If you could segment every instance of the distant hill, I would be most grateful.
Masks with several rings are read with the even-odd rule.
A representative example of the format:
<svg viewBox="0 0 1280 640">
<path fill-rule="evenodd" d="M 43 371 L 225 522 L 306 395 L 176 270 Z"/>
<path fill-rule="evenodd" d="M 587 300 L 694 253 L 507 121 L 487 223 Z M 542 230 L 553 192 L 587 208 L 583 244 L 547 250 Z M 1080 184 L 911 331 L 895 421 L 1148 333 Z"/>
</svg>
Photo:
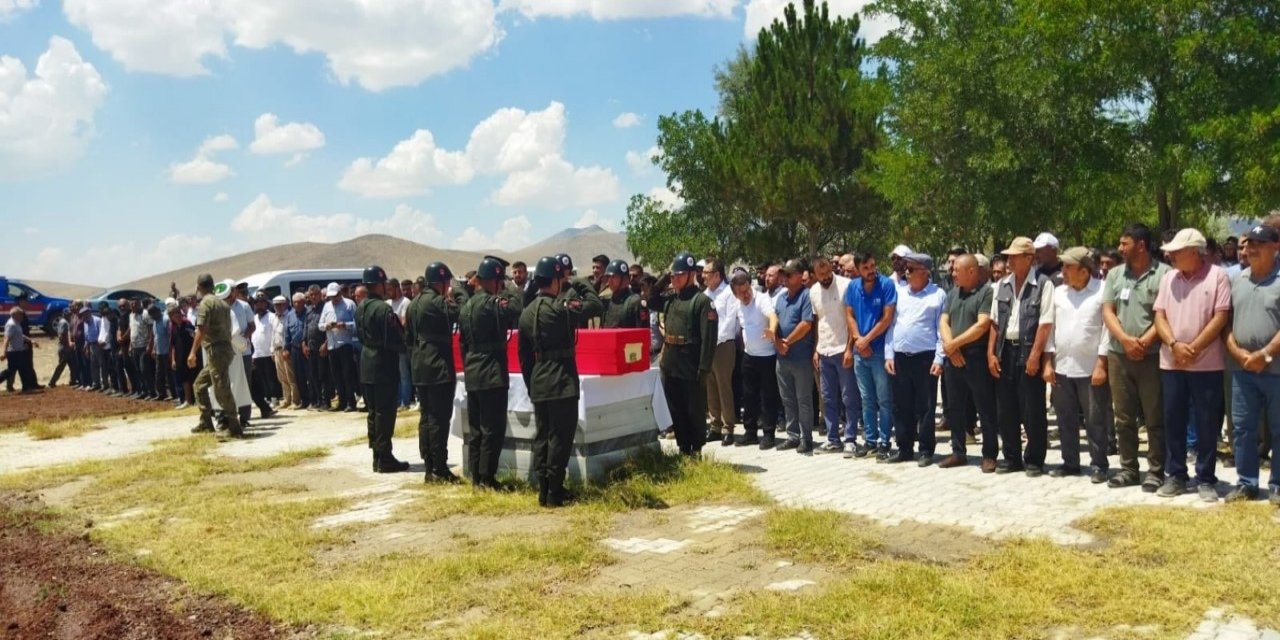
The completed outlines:
<svg viewBox="0 0 1280 640">
<path fill-rule="evenodd" d="M 360 268 L 373 264 L 381 265 L 391 277 L 415 279 L 423 273 L 428 263 L 439 260 L 449 265 L 459 276 L 477 266 L 485 253 L 441 249 L 386 235 L 368 235 L 333 244 L 307 242 L 281 245 L 197 264 L 123 284 L 118 287 L 140 289 L 156 295 L 167 295 L 172 281 L 184 292 L 192 291 L 198 274 L 209 272 L 217 279 L 226 278 L 239 279 L 259 272 L 308 268 Z M 590 258 L 601 253 L 630 261 L 632 257 L 626 250 L 625 234 L 608 232 L 597 226 L 580 229 L 567 229 L 543 241 L 510 253 L 493 252 L 509 260 L 524 260 L 532 268 L 539 257 L 561 252 L 569 253 L 581 272 L 590 272 Z"/>
<path fill-rule="evenodd" d="M 21 280 L 46 295 L 70 299 L 87 298 L 103 290 L 103 287 L 46 281 L 30 280 Z"/>
</svg>

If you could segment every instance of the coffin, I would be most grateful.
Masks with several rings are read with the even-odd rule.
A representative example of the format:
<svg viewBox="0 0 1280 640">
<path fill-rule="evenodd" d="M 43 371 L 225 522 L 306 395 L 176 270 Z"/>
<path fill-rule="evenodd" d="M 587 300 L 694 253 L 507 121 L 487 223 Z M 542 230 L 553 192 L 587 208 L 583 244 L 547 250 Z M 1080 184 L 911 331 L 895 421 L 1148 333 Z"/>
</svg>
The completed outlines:
<svg viewBox="0 0 1280 640">
<path fill-rule="evenodd" d="M 584 329 L 578 331 L 576 348 L 578 372 L 582 375 L 620 375 L 648 370 L 650 363 L 650 333 L 648 329 Z M 519 373 L 518 339 L 513 331 L 507 343 L 508 364 L 510 373 Z M 453 346 L 456 368 L 460 373 L 463 369 L 459 336 L 455 332 Z"/>
</svg>

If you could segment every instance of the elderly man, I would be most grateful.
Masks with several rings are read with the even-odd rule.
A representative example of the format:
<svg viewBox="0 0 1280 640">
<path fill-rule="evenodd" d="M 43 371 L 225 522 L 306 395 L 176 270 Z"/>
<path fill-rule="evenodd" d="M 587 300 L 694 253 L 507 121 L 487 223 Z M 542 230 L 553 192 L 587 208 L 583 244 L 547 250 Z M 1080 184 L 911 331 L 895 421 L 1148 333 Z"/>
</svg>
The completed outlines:
<svg viewBox="0 0 1280 640">
<path fill-rule="evenodd" d="M 706 381 L 707 404 L 710 420 L 707 441 L 719 439 L 724 447 L 734 444 L 733 432 L 736 420 L 732 377 L 736 355 L 736 337 L 739 331 L 736 308 L 737 302 L 725 277 L 723 264 L 719 259 L 712 257 L 705 260 L 701 272 L 706 288 L 704 292 L 711 301 L 719 319 L 718 332 L 711 370 Z"/>
<path fill-rule="evenodd" d="M 15 306 L 10 312 L 10 316 L 4 327 L 3 345 L 0 349 L 0 360 L 7 360 L 7 368 L 0 376 L 11 388 L 15 378 L 20 378 L 22 386 L 22 394 L 33 393 L 43 388 L 38 383 L 33 364 L 33 348 L 38 348 L 38 344 L 31 340 L 21 328 L 27 317 L 23 308 Z"/>
<path fill-rule="evenodd" d="M 891 273 L 890 278 L 896 286 L 901 287 L 906 286 L 904 257 L 913 251 L 905 245 L 899 244 L 890 252 Z"/>
<path fill-rule="evenodd" d="M 991 310 L 992 326 L 988 341 L 988 366 L 992 376 L 997 378 L 997 415 L 1005 460 L 997 468 L 997 473 L 1025 471 L 1029 478 L 1043 475 L 1048 443 L 1044 380 L 1041 376 L 1046 347 L 1053 324 L 1053 288 L 1051 280 L 1033 270 L 1034 244 L 1030 238 L 1017 237 L 1004 252 L 1011 273 L 997 284 Z M 1027 440 L 1026 451 L 1021 450 L 1021 436 L 1024 428 Z"/>
<path fill-rule="evenodd" d="M 893 408 L 890 381 L 884 360 L 886 335 L 894 320 L 898 291 L 894 282 L 877 271 L 875 257 L 869 251 L 857 255 L 861 279 L 851 283 L 846 292 L 845 302 L 849 339 L 844 362 L 853 362 L 861 398 L 865 446 L 869 451 L 875 451 L 878 463 L 889 461 Z"/>
<path fill-rule="evenodd" d="M 994 285 L 1004 279 L 1008 274 L 1008 263 L 1006 257 L 1000 254 L 997 254 L 990 258 L 990 264 L 988 272 L 990 282 Z"/>
<path fill-rule="evenodd" d="M 1061 256 L 1063 283 L 1054 290 L 1054 326 L 1048 350 L 1051 355 L 1045 365 L 1044 380 L 1055 387 L 1053 402 L 1059 422 L 1063 465 L 1049 474 L 1054 478 L 1081 474 L 1080 447 L 1080 426 L 1084 425 L 1092 470 L 1091 481 L 1095 484 L 1106 482 L 1109 465 L 1107 457 L 1108 434 L 1105 419 L 1109 398 L 1107 393 L 1107 354 L 1110 349 L 1110 341 L 1102 318 L 1102 282 L 1092 277 L 1095 266 L 1090 250 L 1083 247 L 1072 247 Z"/>
<path fill-rule="evenodd" d="M 769 335 L 778 354 L 777 379 L 787 425 L 788 441 L 776 447 L 780 450 L 796 449 L 802 455 L 810 453 L 813 448 L 810 421 L 813 415 L 811 390 L 814 384 L 812 361 L 815 352 L 812 332 L 814 316 L 808 290 L 803 285 L 803 265 L 799 260 L 791 259 L 780 270 L 786 288 L 774 301 L 774 312 L 769 317 Z"/>
<path fill-rule="evenodd" d="M 929 255 L 913 252 L 904 256 L 906 285 L 898 290 L 894 319 L 885 347 L 885 366 L 893 381 L 893 402 L 898 452 L 889 462 L 899 463 L 915 460 L 921 468 L 932 464 L 936 444 L 934 424 L 937 378 L 941 375 L 944 352 L 939 326 L 947 295 L 931 280 L 933 261 Z M 913 452 L 916 441 L 921 445 L 918 457 Z"/>
<path fill-rule="evenodd" d="M 758 444 L 761 450 L 774 448 L 777 418 L 781 404 L 777 373 L 777 351 L 769 332 L 769 318 L 774 312 L 773 299 L 752 289 L 749 277 L 743 272 L 734 276 L 729 283 L 738 303 L 736 309 L 745 351 L 742 366 L 742 380 L 744 392 L 743 420 L 744 434 L 737 442 L 738 447 Z"/>
<path fill-rule="evenodd" d="M 301 408 L 302 404 L 299 387 L 295 378 L 288 343 L 290 316 L 291 310 L 285 297 L 281 295 L 273 298 L 272 303 L 274 311 L 273 324 L 272 351 L 280 393 L 280 408 Z"/>
<path fill-rule="evenodd" d="M 1038 273 L 1047 277 L 1052 281 L 1055 287 L 1063 284 L 1062 268 L 1063 263 L 1059 257 L 1059 241 L 1052 233 L 1044 232 L 1036 237 L 1033 243 L 1033 247 L 1035 251 L 1035 267 Z"/>
<path fill-rule="evenodd" d="M 292 369 L 293 380 L 297 387 L 298 409 L 305 409 L 313 405 L 315 396 L 312 386 L 304 350 L 306 343 L 306 325 L 307 311 L 305 294 L 298 292 L 291 297 L 291 307 L 284 316 L 285 348 L 288 355 L 288 366 Z"/>
<path fill-rule="evenodd" d="M 827 441 L 817 451 L 829 453 L 844 451 L 846 457 L 853 457 L 857 452 L 857 428 L 862 406 L 852 360 L 845 358 L 848 336 L 847 312 L 844 300 L 850 283 L 850 279 L 835 274 L 832 262 L 821 257 L 813 265 L 816 282 L 811 287 L 809 293 L 815 316 L 816 346 Z M 845 415 L 842 442 L 841 412 Z"/>
<path fill-rule="evenodd" d="M 1242 258 L 1247 257 L 1249 266 L 1232 283 L 1233 318 L 1225 346 L 1239 368 L 1232 370 L 1232 411 L 1234 418 L 1234 455 L 1240 484 L 1227 495 L 1228 502 L 1257 499 L 1259 493 L 1259 447 L 1257 434 L 1260 424 L 1269 426 L 1272 463 L 1269 480 L 1270 502 L 1280 508 L 1280 452 L 1280 356 L 1280 318 L 1276 315 L 1280 306 L 1280 231 L 1268 226 L 1257 226 L 1244 236 Z"/>
<path fill-rule="evenodd" d="M 338 399 L 338 404 L 334 411 L 355 412 L 357 407 L 355 398 L 357 379 L 355 367 L 356 363 L 352 341 L 355 328 L 355 303 L 341 295 L 341 287 L 336 283 L 330 283 L 326 290 L 329 300 L 324 304 L 319 319 L 320 328 L 326 332 L 326 343 L 332 383 Z"/>
<path fill-rule="evenodd" d="M 1158 356 L 1159 338 L 1155 324 L 1154 306 L 1161 281 L 1170 268 L 1152 256 L 1153 233 L 1143 224 L 1133 224 L 1122 232 L 1119 248 L 1125 264 L 1111 270 L 1107 277 L 1103 295 L 1103 315 L 1112 341 L 1108 361 L 1108 371 L 1113 399 L 1121 470 L 1108 483 L 1108 487 L 1119 488 L 1139 485 L 1138 440 L 1137 415 L 1140 407 L 1145 418 L 1148 437 L 1148 475 L 1142 486 L 1144 491 L 1154 494 L 1163 483 L 1165 457 L 1163 395 Z"/>
<path fill-rule="evenodd" d="M 983 256 L 966 255 L 956 259 L 954 266 L 955 287 L 948 293 L 939 328 L 944 352 L 947 360 L 944 373 L 947 380 L 947 420 L 951 436 L 951 454 L 938 465 L 943 469 L 967 465 L 966 438 L 969 423 L 967 412 L 970 404 L 974 405 L 982 430 L 982 471 L 989 474 L 996 470 L 998 451 L 998 430 L 996 419 L 994 380 L 987 369 L 985 357 L 993 293 L 978 259 Z"/>
</svg>

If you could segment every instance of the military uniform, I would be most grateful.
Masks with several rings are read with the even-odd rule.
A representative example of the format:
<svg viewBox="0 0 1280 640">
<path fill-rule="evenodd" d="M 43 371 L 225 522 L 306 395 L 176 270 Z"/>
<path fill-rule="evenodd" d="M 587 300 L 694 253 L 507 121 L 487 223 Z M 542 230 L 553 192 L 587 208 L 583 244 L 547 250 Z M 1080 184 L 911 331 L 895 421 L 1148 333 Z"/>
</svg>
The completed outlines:
<svg viewBox="0 0 1280 640">
<path fill-rule="evenodd" d="M 198 306 L 196 322 L 198 328 L 202 330 L 202 343 L 205 365 L 194 381 L 194 392 L 201 411 L 200 424 L 192 431 L 199 432 L 212 432 L 214 428 L 212 422 L 212 404 L 209 396 L 211 387 L 220 407 L 235 407 L 236 403 L 232 393 L 229 378 L 229 370 L 237 358 L 231 343 L 231 315 L 229 305 L 214 293 L 207 293 Z M 235 437 L 243 436 L 243 428 L 234 411 L 225 411 L 228 430 Z"/>
<path fill-rule="evenodd" d="M 649 319 L 647 303 L 640 295 L 636 294 L 629 289 L 624 288 L 622 292 L 604 300 L 605 311 L 603 315 L 602 328 L 649 328 Z"/>
<path fill-rule="evenodd" d="M 434 264 L 428 268 L 428 285 L 411 304 L 407 312 L 406 333 L 410 351 L 410 367 L 413 382 L 420 400 L 419 444 L 421 454 L 426 464 L 426 476 L 455 481 L 447 463 L 447 441 L 456 385 L 456 375 L 452 344 L 452 334 L 457 315 L 457 307 L 433 288 L 434 284 L 447 282 L 451 275 L 443 265 Z M 446 278 L 438 272 L 442 267 L 445 271 Z"/>
<path fill-rule="evenodd" d="M 581 318 L 582 301 L 566 296 L 552 296 L 541 292 L 522 312 L 519 322 L 519 354 L 523 378 L 534 406 L 536 428 L 533 457 L 534 470 L 539 479 L 539 504 L 545 506 L 560 506 L 565 502 L 564 482 L 578 420 L 577 402 L 580 394 L 580 381 L 577 370 L 575 349 L 576 329 Z M 546 274 L 551 267 L 546 265 L 560 266 L 553 258 L 545 258 L 538 263 L 539 274 Z"/>
<path fill-rule="evenodd" d="M 406 350 L 404 335 L 398 316 L 387 302 L 370 289 L 367 298 L 356 308 L 355 319 L 359 339 L 362 346 L 360 354 L 360 379 L 367 411 L 367 426 L 369 445 L 373 452 L 375 471 L 385 472 L 406 470 L 407 466 L 394 459 L 392 452 L 392 437 L 395 426 L 400 378 L 399 355 Z M 385 284 L 385 274 L 382 274 L 382 282 L 369 282 L 366 275 L 366 284 Z"/>
<path fill-rule="evenodd" d="M 481 288 L 462 307 L 458 320 L 470 432 L 467 442 L 471 481 L 478 486 L 496 487 L 496 476 L 507 429 L 509 366 L 507 354 L 508 332 L 517 326 L 523 307 L 518 291 L 508 287 L 493 295 Z M 479 270 L 483 273 L 485 265 Z"/>
<path fill-rule="evenodd" d="M 706 441 L 706 398 L 704 381 L 712 366 L 718 329 L 718 317 L 710 299 L 699 290 L 693 281 L 677 293 L 660 296 L 653 311 L 665 313 L 665 337 L 660 362 L 660 371 L 680 452 L 687 455 L 699 453 Z M 682 253 L 673 265 L 673 273 L 689 272 L 696 268 L 693 257 Z"/>
</svg>

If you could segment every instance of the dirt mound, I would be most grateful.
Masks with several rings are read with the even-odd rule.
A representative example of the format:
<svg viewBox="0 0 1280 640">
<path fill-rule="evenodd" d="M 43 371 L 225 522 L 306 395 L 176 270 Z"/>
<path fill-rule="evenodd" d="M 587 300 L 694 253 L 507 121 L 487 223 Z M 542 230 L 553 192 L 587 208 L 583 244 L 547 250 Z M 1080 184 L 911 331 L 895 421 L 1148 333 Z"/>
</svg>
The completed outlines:
<svg viewBox="0 0 1280 640">
<path fill-rule="evenodd" d="M 129 416 L 171 409 L 174 405 L 169 402 L 141 401 L 110 397 L 99 393 L 76 390 L 61 386 L 30 394 L 0 392 L 4 402 L 0 402 L 0 427 L 13 426 L 36 420 L 50 422 L 80 418 L 93 418 L 113 416 Z"/>
<path fill-rule="evenodd" d="M 0 638 L 48 638 L 183 639 L 234 638 L 238 639 L 299 638 L 307 635 L 212 597 L 193 594 L 178 582 L 142 568 L 110 559 L 105 551 L 83 538 L 51 531 L 49 517 L 39 510 L 40 503 L 32 498 L 0 495 Z"/>
</svg>

